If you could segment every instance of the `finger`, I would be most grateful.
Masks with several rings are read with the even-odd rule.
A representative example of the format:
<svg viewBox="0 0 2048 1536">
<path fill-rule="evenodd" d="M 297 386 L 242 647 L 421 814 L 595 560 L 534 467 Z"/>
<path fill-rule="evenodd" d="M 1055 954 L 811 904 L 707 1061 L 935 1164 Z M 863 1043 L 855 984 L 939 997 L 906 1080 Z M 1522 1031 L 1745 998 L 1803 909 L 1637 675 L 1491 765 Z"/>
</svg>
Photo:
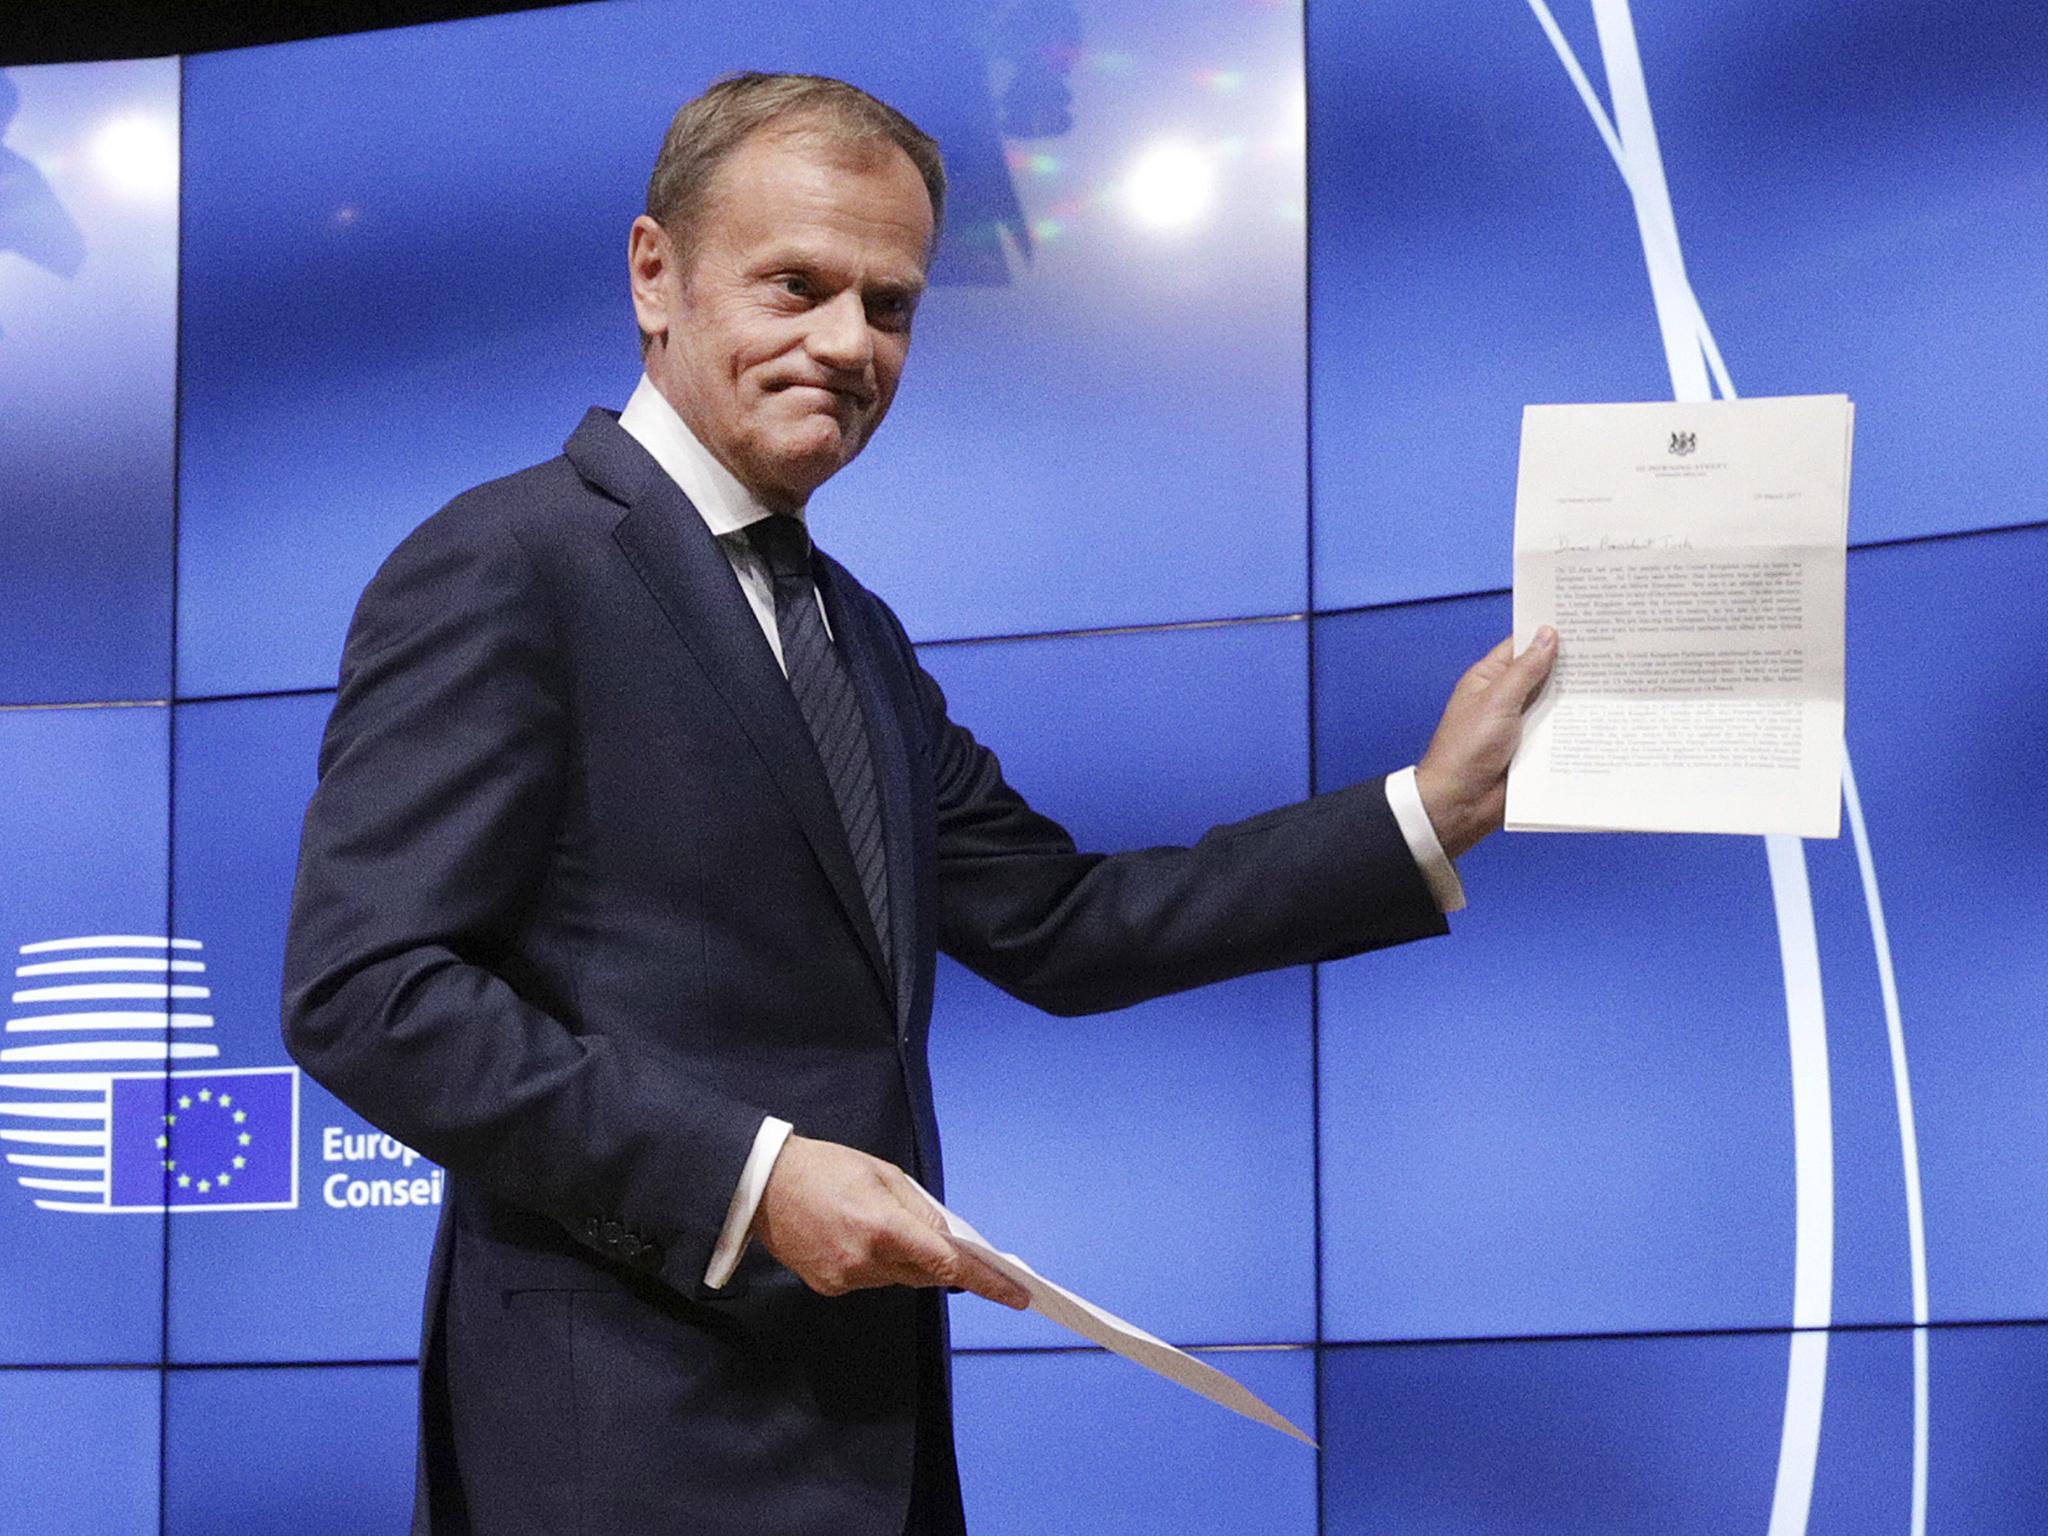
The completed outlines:
<svg viewBox="0 0 2048 1536">
<path fill-rule="evenodd" d="M 940 1234 L 946 1257 L 938 1262 L 954 1265 L 937 1283 L 962 1287 L 1002 1305 L 1021 1311 L 1028 1306 L 1029 1298 L 1023 1290 L 984 1262 L 961 1248 L 951 1239 L 944 1215 L 938 1206 L 900 1170 L 891 1167 L 889 1181 L 892 1191 L 912 1214 Z"/>
<path fill-rule="evenodd" d="M 891 1222 L 882 1233 L 878 1257 L 896 1273 L 900 1284 L 955 1284 L 953 1273 L 963 1255 L 950 1237 L 906 1212 L 903 1219 Z"/>
<path fill-rule="evenodd" d="M 972 1254 L 961 1251 L 959 1255 L 962 1267 L 955 1283 L 986 1299 L 1013 1310 L 1027 1310 L 1030 1302 L 1029 1294 L 1021 1287 Z"/>
<path fill-rule="evenodd" d="M 1549 676 L 1557 655 L 1557 634 L 1549 625 L 1538 629 L 1527 649 L 1507 667 L 1500 680 L 1508 698 L 1518 711 L 1526 708 Z"/>
<path fill-rule="evenodd" d="M 1463 680 L 1489 686 L 1499 679 L 1508 669 L 1513 658 L 1513 638 L 1511 634 L 1497 644 L 1467 670 Z"/>
<path fill-rule="evenodd" d="M 902 1241 L 903 1250 L 900 1257 L 907 1270 L 902 1283 L 927 1286 L 957 1286 L 1016 1310 L 1028 1306 L 1028 1298 L 1021 1288 L 947 1237 L 916 1226 L 905 1226 L 892 1233 Z"/>
</svg>

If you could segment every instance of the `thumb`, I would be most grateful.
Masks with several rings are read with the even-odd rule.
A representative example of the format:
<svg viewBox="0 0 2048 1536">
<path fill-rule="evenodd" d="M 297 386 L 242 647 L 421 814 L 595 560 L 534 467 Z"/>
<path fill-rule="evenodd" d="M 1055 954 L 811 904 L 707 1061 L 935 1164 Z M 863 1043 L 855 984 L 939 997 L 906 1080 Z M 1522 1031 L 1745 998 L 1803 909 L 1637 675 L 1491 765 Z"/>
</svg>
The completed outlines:
<svg viewBox="0 0 2048 1536">
<path fill-rule="evenodd" d="M 1537 630 L 1529 645 L 1507 668 L 1500 678 L 1505 700 L 1511 702 L 1517 711 L 1525 710 L 1548 678 L 1556 659 L 1558 638 L 1555 630 L 1547 625 Z"/>
</svg>

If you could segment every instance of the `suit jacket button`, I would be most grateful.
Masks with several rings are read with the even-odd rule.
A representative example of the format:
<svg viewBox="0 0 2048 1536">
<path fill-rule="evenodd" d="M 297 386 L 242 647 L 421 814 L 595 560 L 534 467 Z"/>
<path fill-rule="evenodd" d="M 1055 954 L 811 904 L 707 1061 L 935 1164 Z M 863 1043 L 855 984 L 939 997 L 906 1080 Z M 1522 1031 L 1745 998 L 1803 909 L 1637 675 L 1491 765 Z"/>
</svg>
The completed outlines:
<svg viewBox="0 0 2048 1536">
<path fill-rule="evenodd" d="M 604 1222 L 602 1228 L 602 1241 L 607 1247 L 616 1248 L 621 1240 L 623 1231 L 622 1224 L 615 1219 Z"/>
<path fill-rule="evenodd" d="M 632 1260 L 638 1257 L 644 1246 L 637 1234 L 630 1232 L 626 1232 L 621 1241 L 620 1250 L 626 1259 Z"/>
<path fill-rule="evenodd" d="M 586 1240 L 594 1243 L 600 1239 L 600 1225 L 598 1219 L 593 1216 L 586 1218 L 582 1225 L 582 1234 Z"/>
</svg>

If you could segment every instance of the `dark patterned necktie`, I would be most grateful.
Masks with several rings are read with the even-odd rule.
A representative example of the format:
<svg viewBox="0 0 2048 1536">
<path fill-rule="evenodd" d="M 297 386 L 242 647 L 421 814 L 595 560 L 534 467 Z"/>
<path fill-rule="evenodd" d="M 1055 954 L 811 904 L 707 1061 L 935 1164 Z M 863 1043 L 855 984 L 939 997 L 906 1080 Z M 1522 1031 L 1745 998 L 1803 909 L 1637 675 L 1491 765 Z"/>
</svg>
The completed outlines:
<svg viewBox="0 0 2048 1536">
<path fill-rule="evenodd" d="M 793 517 L 772 514 L 747 526 L 744 532 L 772 574 L 777 626 L 786 673 L 800 711 L 812 735 L 841 819 L 886 965 L 891 963 L 889 896 L 878 797 L 868 739 L 858 698 L 841 656 L 824 627 L 810 571 L 810 542 L 805 527 Z"/>
</svg>

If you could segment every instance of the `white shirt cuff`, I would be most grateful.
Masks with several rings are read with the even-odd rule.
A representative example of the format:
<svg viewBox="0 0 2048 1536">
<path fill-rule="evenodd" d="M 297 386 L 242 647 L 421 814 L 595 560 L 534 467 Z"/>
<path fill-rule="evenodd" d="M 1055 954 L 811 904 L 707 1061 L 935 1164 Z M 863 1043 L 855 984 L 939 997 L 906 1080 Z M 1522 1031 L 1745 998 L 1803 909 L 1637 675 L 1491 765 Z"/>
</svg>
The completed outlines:
<svg viewBox="0 0 2048 1536">
<path fill-rule="evenodd" d="M 704 1276 L 704 1285 L 711 1289 L 721 1288 L 731 1279 L 749 1239 L 755 1215 L 778 1156 L 793 1129 L 792 1123 L 767 1115 L 762 1122 L 734 1193 Z"/>
<path fill-rule="evenodd" d="M 1466 907 L 1465 893 L 1455 867 L 1442 848 L 1417 788 L 1413 766 L 1389 775 L 1384 782 L 1389 806 L 1426 884 L 1442 913 L 1450 914 Z"/>
</svg>

